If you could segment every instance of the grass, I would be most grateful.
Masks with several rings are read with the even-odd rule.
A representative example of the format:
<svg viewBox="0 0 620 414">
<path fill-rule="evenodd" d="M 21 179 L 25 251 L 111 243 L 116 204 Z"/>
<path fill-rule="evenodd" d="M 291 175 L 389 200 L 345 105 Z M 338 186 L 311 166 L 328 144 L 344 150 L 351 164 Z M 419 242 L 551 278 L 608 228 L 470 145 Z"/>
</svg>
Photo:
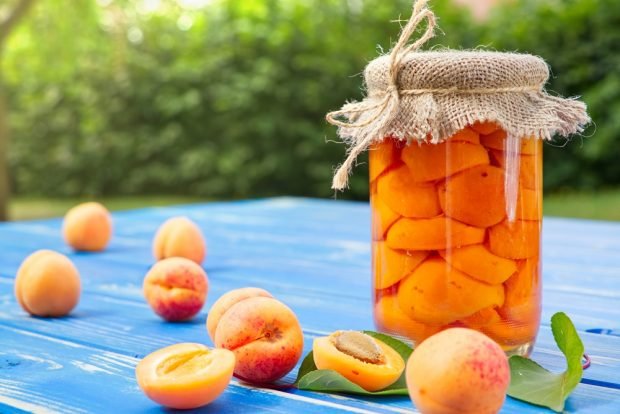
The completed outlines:
<svg viewBox="0 0 620 414">
<path fill-rule="evenodd" d="M 544 212 L 546 216 L 555 216 L 620 221 L 620 189 L 595 192 L 566 193 L 552 194 L 545 197 L 544 204 Z M 21 220 L 62 216 L 69 208 L 78 203 L 90 200 L 86 198 L 49 198 L 15 197 L 10 201 L 9 212 L 10 220 Z M 187 196 L 171 196 L 160 195 L 152 196 L 106 197 L 97 200 L 105 204 L 110 210 L 122 210 L 156 206 L 163 206 L 208 201 L 203 198 Z"/>
</svg>

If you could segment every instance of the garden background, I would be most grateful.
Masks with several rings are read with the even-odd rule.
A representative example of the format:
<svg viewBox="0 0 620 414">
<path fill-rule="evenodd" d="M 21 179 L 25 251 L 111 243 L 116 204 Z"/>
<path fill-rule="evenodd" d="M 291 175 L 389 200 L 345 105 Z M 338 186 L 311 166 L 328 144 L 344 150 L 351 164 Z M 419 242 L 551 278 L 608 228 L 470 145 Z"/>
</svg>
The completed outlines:
<svg viewBox="0 0 620 414">
<path fill-rule="evenodd" d="M 335 197 L 330 185 L 333 168 L 343 159 L 344 147 L 336 142 L 336 131 L 323 120 L 325 112 L 338 108 L 347 99 L 361 99 L 361 71 L 367 62 L 389 49 L 401 29 L 395 18 L 408 19 L 412 0 L 3 0 L 0 4 L 0 130 L 0 218 L 5 204 L 12 219 L 59 215 L 79 200 L 97 198 L 113 209 L 183 202 L 289 195 L 316 197 Z M 484 19 L 474 18 L 470 9 L 448 0 L 431 0 L 442 30 L 432 44 L 460 48 L 483 46 L 490 49 L 526 52 L 542 56 L 553 69 L 548 91 L 566 96 L 582 96 L 595 123 L 582 136 L 545 145 L 545 214 L 620 220 L 620 31 L 619 0 L 527 0 L 499 1 Z M 361 158 L 348 191 L 337 194 L 337 198 L 367 200 L 367 167 Z M 30 6 L 6 34 L 7 22 L 23 4 Z M 12 194 L 8 203 L 4 183 L 8 183 Z"/>
</svg>

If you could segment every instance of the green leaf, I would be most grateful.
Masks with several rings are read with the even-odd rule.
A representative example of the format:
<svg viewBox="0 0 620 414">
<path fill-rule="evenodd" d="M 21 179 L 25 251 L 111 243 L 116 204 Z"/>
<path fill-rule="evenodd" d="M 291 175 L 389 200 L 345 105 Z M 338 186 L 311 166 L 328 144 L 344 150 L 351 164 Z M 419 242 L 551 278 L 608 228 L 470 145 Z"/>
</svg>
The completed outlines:
<svg viewBox="0 0 620 414">
<path fill-rule="evenodd" d="M 318 370 L 313 359 L 313 353 L 311 350 L 303 361 L 300 367 L 297 378 L 295 382 L 299 389 L 322 392 L 333 393 L 344 393 L 373 396 L 388 395 L 408 395 L 404 370 L 398 381 L 393 384 L 380 391 L 371 392 L 350 381 L 337 372 L 332 370 Z M 413 351 L 411 347 L 405 343 L 388 335 L 371 331 L 365 331 L 363 332 L 383 342 L 394 349 L 403 359 L 406 362 Z"/>
<path fill-rule="evenodd" d="M 584 351 L 584 346 L 572 322 L 566 314 L 560 312 L 553 315 L 551 322 L 552 333 L 559 348 L 566 357 L 567 370 L 559 374 L 551 372 L 529 359 L 518 356 L 512 356 L 509 360 L 511 372 L 511 383 L 507 394 L 514 398 L 538 405 L 548 407 L 557 412 L 563 411 L 566 399 L 578 384 L 581 379 L 583 371 L 581 361 Z"/>
</svg>

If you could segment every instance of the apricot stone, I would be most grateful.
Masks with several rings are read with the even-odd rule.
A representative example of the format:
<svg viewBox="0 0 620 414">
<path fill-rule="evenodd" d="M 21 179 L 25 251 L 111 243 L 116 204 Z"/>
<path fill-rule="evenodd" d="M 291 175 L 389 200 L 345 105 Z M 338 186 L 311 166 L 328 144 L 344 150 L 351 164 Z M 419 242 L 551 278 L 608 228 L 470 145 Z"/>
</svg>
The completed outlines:
<svg viewBox="0 0 620 414">
<path fill-rule="evenodd" d="M 230 291 L 221 296 L 212 306 L 208 313 L 206 324 L 207 330 L 210 337 L 215 342 L 215 331 L 221 317 L 235 304 L 243 300 L 253 297 L 261 296 L 264 297 L 273 297 L 270 293 L 263 289 L 254 287 L 247 287 Z"/>
<path fill-rule="evenodd" d="M 416 407 L 424 414 L 496 414 L 502 407 L 510 380 L 510 372 L 507 357 L 499 345 L 483 334 L 467 328 L 451 328 L 430 337 L 416 348 L 408 361 L 406 371 L 407 384 L 410 396 Z"/>
<path fill-rule="evenodd" d="M 81 251 L 101 251 L 105 249 L 112 235 L 112 221 L 110 213 L 102 204 L 95 202 L 87 202 L 76 206 L 72 208 L 66 213 L 63 223 L 63 232 L 64 238 L 67 244 L 76 250 Z"/>
<path fill-rule="evenodd" d="M 183 257 L 191 260 L 199 264 L 203 263 L 206 253 L 206 243 L 201 231 L 195 223 L 186 217 L 174 217 L 163 223 L 159 228 L 153 242 L 153 253 L 156 260 L 160 260 L 170 257 Z"/>
<path fill-rule="evenodd" d="M 217 347 L 231 350 L 236 355 L 235 376 L 245 381 L 255 383 L 266 383 L 274 381 L 282 377 L 292 370 L 300 358 L 303 350 L 303 335 L 301 327 L 293 311 L 281 302 L 271 297 L 256 296 L 239 301 L 230 307 L 220 318 L 215 330 L 215 337 L 214 342 Z"/>
<path fill-rule="evenodd" d="M 143 290 L 147 301 L 156 314 L 169 321 L 176 321 L 187 320 L 199 312 L 206 300 L 208 289 L 208 280 L 207 275 L 201 267 L 189 259 L 178 257 L 172 257 L 158 262 L 151 268 L 144 279 Z"/>
<path fill-rule="evenodd" d="M 145 394 L 152 400 L 167 407 L 177 409 L 190 409 L 203 406 L 218 398 L 227 387 L 232 376 L 235 364 L 235 358 L 233 353 L 224 349 L 210 349 L 202 344 L 192 343 L 180 343 L 161 349 L 150 354 L 140 361 L 136 368 L 136 376 L 138 384 Z"/>
<path fill-rule="evenodd" d="M 72 262 L 65 255 L 49 250 L 40 250 L 25 258 L 18 270 L 15 281 L 15 294 L 18 302 L 25 311 L 33 315 L 44 317 L 59 317 L 68 314 L 77 304 L 79 300 L 81 289 L 80 277 L 78 271 Z"/>
<path fill-rule="evenodd" d="M 375 391 L 383 389 L 396 382 L 403 372 L 405 364 L 401 356 L 392 348 L 383 342 L 364 333 L 356 331 L 337 331 L 328 336 L 316 338 L 313 343 L 313 357 L 317 368 L 336 371 L 346 378 L 368 391 Z"/>
</svg>

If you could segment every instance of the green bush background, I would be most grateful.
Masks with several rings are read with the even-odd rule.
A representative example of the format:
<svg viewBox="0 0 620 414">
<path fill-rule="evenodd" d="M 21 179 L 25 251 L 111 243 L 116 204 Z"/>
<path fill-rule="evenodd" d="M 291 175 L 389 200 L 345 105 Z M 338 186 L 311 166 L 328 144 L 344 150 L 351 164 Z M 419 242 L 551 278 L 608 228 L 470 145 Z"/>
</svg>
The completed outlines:
<svg viewBox="0 0 620 414">
<path fill-rule="evenodd" d="M 13 190 L 16 194 L 66 196 L 83 195 L 186 194 L 217 198 L 236 198 L 284 194 L 329 197 L 332 170 L 343 159 L 344 147 L 336 143 L 335 129 L 324 122 L 325 111 L 338 108 L 345 100 L 362 98 L 360 73 L 367 62 L 389 48 L 398 36 L 399 25 L 390 20 L 409 17 L 411 0 L 308 0 L 214 1 L 203 9 L 185 9 L 173 1 L 162 1 L 158 12 L 144 10 L 143 2 L 75 0 L 69 8 L 64 0 L 40 0 L 11 40 L 2 66 L 11 115 L 12 138 L 9 152 Z M 483 45 L 491 49 L 527 52 L 545 57 L 554 72 L 547 89 L 563 96 L 583 96 L 596 123 L 596 134 L 591 138 L 576 137 L 567 142 L 560 140 L 545 148 L 545 190 L 593 188 L 619 185 L 620 179 L 620 83 L 620 8 L 615 0 L 521 0 L 497 9 L 487 22 L 474 23 L 466 11 L 445 0 L 431 1 L 445 35 L 438 35 L 433 44 L 467 48 Z M 356 168 L 350 190 L 339 197 L 367 198 L 366 166 Z M 584 135 L 594 134 L 593 126 Z"/>
</svg>

